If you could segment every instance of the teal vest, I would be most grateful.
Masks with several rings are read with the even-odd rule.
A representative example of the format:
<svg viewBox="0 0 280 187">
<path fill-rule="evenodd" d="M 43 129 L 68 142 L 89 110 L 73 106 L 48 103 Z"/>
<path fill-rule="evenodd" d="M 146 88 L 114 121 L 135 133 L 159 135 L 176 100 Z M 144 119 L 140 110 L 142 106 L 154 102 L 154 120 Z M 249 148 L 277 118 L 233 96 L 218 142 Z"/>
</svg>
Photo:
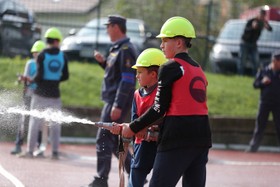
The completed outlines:
<svg viewBox="0 0 280 187">
<path fill-rule="evenodd" d="M 64 57 L 63 52 L 59 52 L 58 54 L 51 54 L 45 53 L 45 58 L 43 63 L 44 69 L 43 79 L 45 80 L 49 80 L 58 81 L 60 80 L 62 74 L 62 70 L 64 66 Z"/>
<path fill-rule="evenodd" d="M 36 74 L 37 68 L 36 61 L 34 59 L 30 59 L 28 70 L 28 72 L 27 76 L 31 78 L 33 78 Z M 31 90 L 35 90 L 37 86 L 38 85 L 34 82 L 33 82 L 29 84 L 28 83 L 28 88 L 33 89 Z"/>
</svg>

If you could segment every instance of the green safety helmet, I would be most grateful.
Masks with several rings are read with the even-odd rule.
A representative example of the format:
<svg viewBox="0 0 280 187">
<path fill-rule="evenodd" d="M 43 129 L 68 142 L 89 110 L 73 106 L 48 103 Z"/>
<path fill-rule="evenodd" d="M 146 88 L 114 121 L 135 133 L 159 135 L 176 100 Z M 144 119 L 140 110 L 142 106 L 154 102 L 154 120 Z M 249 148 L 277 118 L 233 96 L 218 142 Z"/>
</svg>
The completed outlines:
<svg viewBox="0 0 280 187">
<path fill-rule="evenodd" d="M 156 66 L 160 66 L 168 60 L 165 57 L 165 56 L 162 51 L 156 48 L 149 48 L 145 50 L 138 56 L 138 57 L 135 65 L 131 67 L 134 69 L 137 69 L 137 67 L 145 67 Z"/>
<path fill-rule="evenodd" d="M 61 33 L 60 30 L 54 27 L 51 27 L 53 28 L 49 28 L 45 33 L 45 37 L 44 35 L 45 38 L 58 39 L 60 41 L 62 41 L 63 38 Z"/>
<path fill-rule="evenodd" d="M 33 45 L 31 49 L 31 53 L 37 52 L 41 52 L 46 46 L 44 42 L 41 40 L 37 40 L 39 41 L 36 41 Z"/>
<path fill-rule="evenodd" d="M 165 22 L 161 28 L 160 33 L 157 37 L 158 38 L 171 38 L 177 36 L 183 36 L 187 38 L 194 38 L 196 37 L 194 28 L 191 22 L 185 18 L 177 16 L 170 18 Z"/>
</svg>

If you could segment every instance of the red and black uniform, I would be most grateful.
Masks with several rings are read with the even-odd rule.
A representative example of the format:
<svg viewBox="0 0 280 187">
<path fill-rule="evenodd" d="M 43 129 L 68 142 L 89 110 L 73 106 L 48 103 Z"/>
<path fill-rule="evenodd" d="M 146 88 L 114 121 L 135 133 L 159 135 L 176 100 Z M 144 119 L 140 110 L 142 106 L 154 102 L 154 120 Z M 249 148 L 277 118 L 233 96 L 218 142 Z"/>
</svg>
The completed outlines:
<svg viewBox="0 0 280 187">
<path fill-rule="evenodd" d="M 150 172 L 152 170 L 157 148 L 157 142 L 153 141 L 146 141 L 143 139 L 136 137 L 133 147 L 134 149 L 133 157 L 131 160 L 131 167 L 130 174 L 129 183 L 128 187 L 143 187 L 147 176 Z M 157 90 L 157 84 L 148 88 L 140 88 L 134 92 L 134 98 L 132 106 L 132 120 L 136 119 L 143 114 L 153 105 Z"/>
<path fill-rule="evenodd" d="M 206 175 L 206 164 L 208 160 L 208 149 L 212 146 L 211 137 L 211 133 L 206 102 L 206 91 L 207 81 L 201 68 L 187 53 L 179 53 L 173 59 L 161 66 L 159 73 L 158 88 L 154 104 L 145 114 L 133 121 L 130 125 L 131 130 L 136 133 L 150 124 L 156 121 L 165 115 L 163 122 L 160 128 L 160 135 L 157 155 L 155 161 L 152 180 L 150 186 L 175 186 L 183 172 L 183 180 L 187 183 L 195 183 L 192 186 L 204 186 Z M 196 166 L 200 167 L 197 172 L 189 173 L 186 171 L 191 167 L 195 167 L 194 162 L 198 162 Z M 200 185 L 194 182 L 200 181 Z M 159 184 L 159 181 L 164 183 Z M 174 159 L 172 162 L 170 159 Z"/>
</svg>

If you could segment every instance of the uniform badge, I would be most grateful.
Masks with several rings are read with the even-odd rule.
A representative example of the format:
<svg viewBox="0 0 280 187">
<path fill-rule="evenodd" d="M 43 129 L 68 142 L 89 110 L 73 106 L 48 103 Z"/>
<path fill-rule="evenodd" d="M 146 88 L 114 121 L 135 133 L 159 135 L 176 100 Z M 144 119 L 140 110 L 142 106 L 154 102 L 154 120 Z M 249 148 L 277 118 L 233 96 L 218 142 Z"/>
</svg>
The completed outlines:
<svg viewBox="0 0 280 187">
<path fill-rule="evenodd" d="M 131 60 L 130 59 L 126 59 L 125 67 L 126 66 L 128 68 L 132 67 Z"/>
</svg>

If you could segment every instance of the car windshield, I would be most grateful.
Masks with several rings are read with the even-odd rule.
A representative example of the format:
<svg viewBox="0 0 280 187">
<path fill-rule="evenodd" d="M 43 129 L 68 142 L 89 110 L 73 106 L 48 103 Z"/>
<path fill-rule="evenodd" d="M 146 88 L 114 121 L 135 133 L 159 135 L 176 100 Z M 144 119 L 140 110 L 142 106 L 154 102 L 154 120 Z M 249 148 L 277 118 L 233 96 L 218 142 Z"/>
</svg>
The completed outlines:
<svg viewBox="0 0 280 187">
<path fill-rule="evenodd" d="M 81 28 L 79 32 L 76 34 L 79 36 L 89 36 L 96 35 L 97 33 L 98 23 L 97 19 L 95 19 L 91 21 L 86 24 L 85 27 Z M 102 33 L 106 33 L 106 29 L 105 24 L 104 26 L 105 20 L 103 19 L 101 19 L 99 23 L 99 29 L 100 27 L 99 32 Z"/>
<path fill-rule="evenodd" d="M 240 22 L 231 22 L 227 23 L 221 32 L 220 31 L 219 39 L 233 40 L 237 40 L 241 39 L 242 34 L 245 26 L 246 22 L 242 22 L 238 21 Z M 280 32 L 280 24 L 275 24 L 273 23 L 274 22 L 270 23 L 274 31 L 270 32 L 268 30 L 264 29 L 260 37 L 260 41 L 270 41 L 268 42 L 280 41 L 280 35 L 278 34 L 276 34 Z"/>
<path fill-rule="evenodd" d="M 77 34 L 79 36 L 88 36 L 97 35 L 98 21 L 97 19 L 93 19 L 84 26 L 86 27 L 81 28 Z M 127 20 L 127 34 L 130 36 L 142 36 L 142 31 L 144 32 L 143 24 L 140 24 L 139 22 L 131 20 Z M 99 22 L 99 33 L 103 33 L 102 34 L 106 33 L 106 26 L 103 24 L 107 22 L 107 18 L 101 18 Z"/>
<path fill-rule="evenodd" d="M 233 40 L 240 39 L 243 31 L 244 29 L 245 23 L 243 22 L 229 22 L 229 24 L 228 22 L 220 33 L 219 38 L 222 39 L 226 39 Z"/>
</svg>

